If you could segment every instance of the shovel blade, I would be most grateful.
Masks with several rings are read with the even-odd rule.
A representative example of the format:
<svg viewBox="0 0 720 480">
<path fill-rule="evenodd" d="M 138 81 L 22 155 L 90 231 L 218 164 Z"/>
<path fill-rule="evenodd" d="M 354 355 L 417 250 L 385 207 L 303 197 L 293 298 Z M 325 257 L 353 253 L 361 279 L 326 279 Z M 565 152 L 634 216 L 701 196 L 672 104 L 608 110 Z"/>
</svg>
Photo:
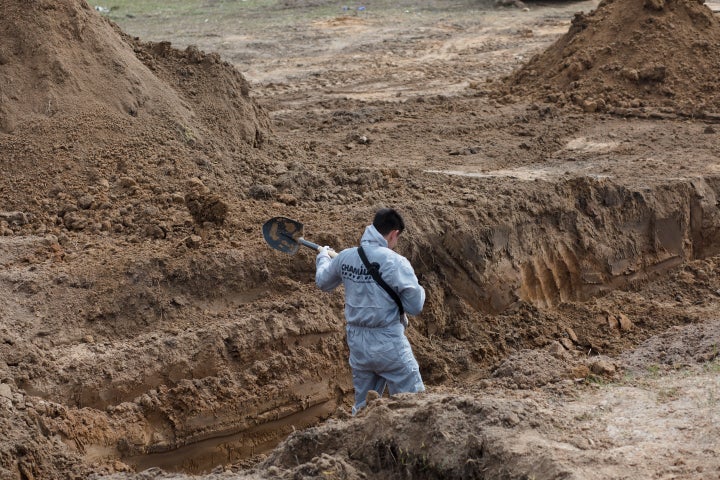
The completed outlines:
<svg viewBox="0 0 720 480">
<path fill-rule="evenodd" d="M 265 240 L 271 248 L 278 250 L 285 253 L 294 254 L 298 251 L 300 244 L 299 240 L 302 236 L 303 224 L 297 221 L 284 217 L 274 217 L 266 222 L 263 226 L 263 235 Z"/>
</svg>

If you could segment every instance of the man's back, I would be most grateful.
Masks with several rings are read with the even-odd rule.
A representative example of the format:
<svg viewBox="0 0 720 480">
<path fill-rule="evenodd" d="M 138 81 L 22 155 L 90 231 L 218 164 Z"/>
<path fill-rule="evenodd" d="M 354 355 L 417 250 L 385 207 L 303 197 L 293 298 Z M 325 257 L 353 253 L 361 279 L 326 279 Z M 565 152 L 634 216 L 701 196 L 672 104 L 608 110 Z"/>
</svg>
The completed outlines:
<svg viewBox="0 0 720 480">
<path fill-rule="evenodd" d="M 325 291 L 331 290 L 343 283 L 345 290 L 345 315 L 349 325 L 369 327 L 378 327 L 385 326 L 399 319 L 399 310 L 394 300 L 374 280 L 363 263 L 355 247 L 341 251 L 332 261 L 321 262 L 318 258 L 316 281 L 319 288 Z M 360 242 L 370 262 L 378 264 L 380 273 L 383 279 L 401 298 L 405 312 L 416 316 L 422 309 L 425 298 L 425 291 L 419 284 L 413 269 L 408 260 L 387 247 L 387 243 L 372 225 L 367 227 Z"/>
</svg>

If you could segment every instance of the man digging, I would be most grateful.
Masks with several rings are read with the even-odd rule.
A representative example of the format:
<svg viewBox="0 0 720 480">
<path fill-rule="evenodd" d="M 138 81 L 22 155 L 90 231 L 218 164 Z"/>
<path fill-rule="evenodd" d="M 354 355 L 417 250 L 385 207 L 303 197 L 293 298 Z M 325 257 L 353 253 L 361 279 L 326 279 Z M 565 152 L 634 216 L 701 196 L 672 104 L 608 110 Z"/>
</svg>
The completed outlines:
<svg viewBox="0 0 720 480">
<path fill-rule="evenodd" d="M 355 400 L 351 414 L 356 415 L 366 404 L 367 393 L 375 390 L 381 397 L 387 385 L 390 395 L 406 392 L 417 393 L 425 390 L 417 362 L 405 333 L 408 322 L 405 313 L 416 315 L 422 311 L 425 299 L 425 291 L 419 284 L 410 262 L 404 257 L 393 251 L 405 226 L 401 215 L 393 209 L 382 209 L 376 212 L 372 225 L 367 225 L 359 246 L 343 250 L 333 258 L 330 254 L 330 247 L 320 247 L 316 260 L 316 284 L 323 291 L 331 291 L 342 283 L 345 288 L 345 316 L 347 323 L 347 341 L 350 353 L 349 361 L 352 371 Z"/>
</svg>

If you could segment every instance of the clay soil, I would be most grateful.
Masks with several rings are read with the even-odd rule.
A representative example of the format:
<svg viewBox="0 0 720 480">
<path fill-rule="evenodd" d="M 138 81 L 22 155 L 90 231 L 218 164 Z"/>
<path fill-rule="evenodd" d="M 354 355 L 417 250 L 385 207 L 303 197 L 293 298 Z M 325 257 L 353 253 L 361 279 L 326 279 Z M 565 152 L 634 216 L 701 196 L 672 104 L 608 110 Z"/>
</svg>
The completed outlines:
<svg viewBox="0 0 720 480">
<path fill-rule="evenodd" d="M 720 24 L 712 6 L 688 0 L 619 0 L 498 5 L 467 0 L 449 1 L 338 3 L 327 1 L 114 1 L 104 13 L 81 0 L 0 1 L 0 479 L 149 478 L 426 479 L 454 478 L 561 479 L 720 479 Z M 273 216 L 287 216 L 303 223 L 305 238 L 338 249 L 354 246 L 377 207 L 401 209 L 409 225 L 398 248 L 414 266 L 428 299 L 407 330 L 429 391 L 423 394 L 375 398 L 357 418 L 349 417 L 352 387 L 344 336 L 342 291 L 321 294 L 314 285 L 314 253 L 305 247 L 292 256 L 272 249 L 262 240 L 261 225 Z"/>
</svg>

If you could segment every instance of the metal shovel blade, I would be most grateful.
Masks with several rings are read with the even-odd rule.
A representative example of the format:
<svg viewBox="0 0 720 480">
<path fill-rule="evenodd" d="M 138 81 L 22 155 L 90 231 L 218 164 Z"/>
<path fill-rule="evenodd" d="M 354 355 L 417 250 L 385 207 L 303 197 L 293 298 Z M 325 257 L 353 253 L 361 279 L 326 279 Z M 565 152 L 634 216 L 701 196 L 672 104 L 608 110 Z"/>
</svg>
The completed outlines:
<svg viewBox="0 0 720 480">
<path fill-rule="evenodd" d="M 268 245 L 274 249 L 290 254 L 294 254 L 298 251 L 300 244 L 300 240 L 302 236 L 303 224 L 297 221 L 283 217 L 274 217 L 266 222 L 263 226 L 263 236 Z"/>
</svg>

